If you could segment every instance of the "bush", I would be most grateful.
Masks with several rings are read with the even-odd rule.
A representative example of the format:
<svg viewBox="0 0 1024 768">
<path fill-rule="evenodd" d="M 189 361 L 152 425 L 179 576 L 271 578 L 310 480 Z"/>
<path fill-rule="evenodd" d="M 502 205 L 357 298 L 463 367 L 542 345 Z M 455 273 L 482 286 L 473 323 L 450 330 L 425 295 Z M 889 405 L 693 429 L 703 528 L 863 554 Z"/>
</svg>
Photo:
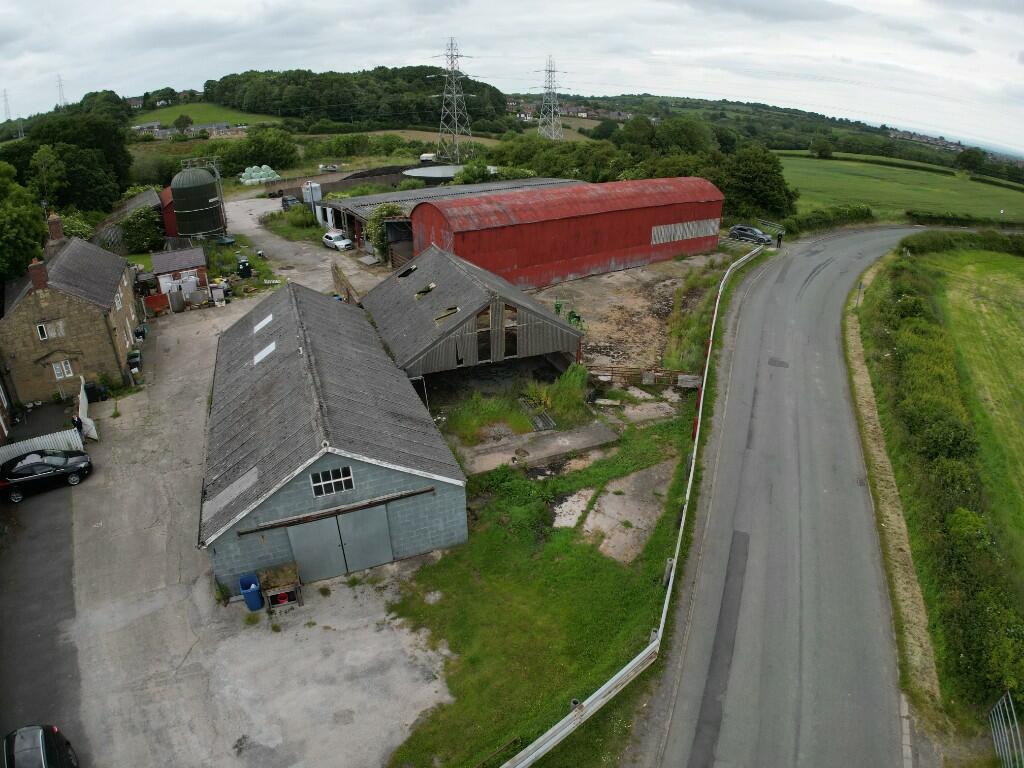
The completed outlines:
<svg viewBox="0 0 1024 768">
<path fill-rule="evenodd" d="M 124 244 L 130 253 L 138 253 L 161 249 L 163 245 L 163 238 L 158 215 L 152 208 L 143 207 L 137 209 L 127 216 L 121 224 Z"/>
<path fill-rule="evenodd" d="M 954 691 L 976 705 L 987 705 L 1000 691 L 1024 689 L 1024 620 L 1004 571 L 1002 557 L 987 518 L 977 462 L 978 442 L 966 408 L 953 345 L 934 305 L 938 285 L 933 277 L 910 256 L 895 259 L 877 279 L 864 303 L 862 326 L 876 352 L 870 356 L 880 404 L 892 412 L 896 427 L 885 431 L 890 450 L 907 465 L 900 489 L 910 521 L 919 532 L 913 555 L 931 576 L 936 597 L 929 601 L 930 620 L 937 626 L 942 639 L 935 644 L 941 673 L 945 679 L 955 681 Z M 924 232 L 905 238 L 901 245 L 910 253 L 997 246 L 1012 253 L 1020 246 L 1015 237 L 998 233 Z"/>
<path fill-rule="evenodd" d="M 78 237 L 84 240 L 88 240 L 92 238 L 95 231 L 94 227 L 88 222 L 82 214 L 76 211 L 65 211 L 61 216 L 63 230 L 66 236 L 71 237 Z"/>
<path fill-rule="evenodd" d="M 875 217 L 871 208 L 866 205 L 846 205 L 813 210 L 791 216 L 783 220 L 782 224 L 788 236 L 834 228 L 840 226 L 874 221 Z"/>
<path fill-rule="evenodd" d="M 570 427 L 587 421 L 591 416 L 586 404 L 588 373 L 583 365 L 573 364 L 553 382 L 548 384 L 532 381 L 528 383 L 525 395 L 536 405 L 548 411 L 561 428 Z"/>
<path fill-rule="evenodd" d="M 906 210 L 906 216 L 913 223 L 918 224 L 975 227 L 984 226 L 1015 229 L 1024 227 L 1024 222 L 974 216 L 970 215 L 951 212 L 938 212 L 914 210 Z"/>
<path fill-rule="evenodd" d="M 990 230 L 978 232 L 964 232 L 930 231 L 922 232 L 903 238 L 900 243 L 900 248 L 905 249 L 912 254 L 932 253 L 956 250 L 984 250 L 1024 256 L 1024 234 L 1007 234 Z"/>
<path fill-rule="evenodd" d="M 412 178 L 407 178 L 399 183 L 397 189 L 400 191 L 406 191 L 424 188 L 427 184 L 422 179 Z"/>
<path fill-rule="evenodd" d="M 295 205 L 285 212 L 284 217 L 291 226 L 303 228 L 318 227 L 318 223 L 315 215 L 312 210 L 304 205 Z"/>
</svg>

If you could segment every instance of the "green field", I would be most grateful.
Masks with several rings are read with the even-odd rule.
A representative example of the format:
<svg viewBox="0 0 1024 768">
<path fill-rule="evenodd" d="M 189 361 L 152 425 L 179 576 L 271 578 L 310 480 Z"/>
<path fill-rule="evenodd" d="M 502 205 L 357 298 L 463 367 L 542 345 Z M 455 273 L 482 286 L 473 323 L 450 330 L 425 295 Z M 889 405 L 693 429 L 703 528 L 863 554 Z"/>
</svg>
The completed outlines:
<svg viewBox="0 0 1024 768">
<path fill-rule="evenodd" d="M 966 389 L 970 414 L 978 434 L 981 478 L 998 538 L 1013 566 L 1007 570 L 1014 575 L 1024 596 L 1024 257 L 975 250 L 926 255 L 925 262 L 943 274 L 941 302 L 955 345 L 962 372 L 970 384 Z"/>
<path fill-rule="evenodd" d="M 783 155 L 781 159 L 787 182 L 800 190 L 799 211 L 836 205 L 868 204 L 881 219 L 900 219 L 907 209 L 967 214 L 979 217 L 997 218 L 1001 215 L 1008 220 L 1024 220 L 1024 193 L 1013 190 L 971 181 L 963 176 L 948 176 L 925 171 L 848 161 L 832 161 L 800 156 Z"/>
<path fill-rule="evenodd" d="M 277 117 L 244 112 L 212 103 L 197 102 L 188 104 L 175 105 L 135 115 L 132 124 L 136 125 L 155 121 L 159 121 L 162 125 L 170 126 L 180 114 L 186 114 L 190 116 L 195 124 L 205 124 L 217 122 L 228 122 L 232 124 L 252 124 L 279 121 Z"/>
<path fill-rule="evenodd" d="M 869 155 L 840 152 L 834 152 L 830 159 L 841 161 L 860 161 L 866 163 L 894 167 L 904 167 L 914 169 L 920 169 L 947 175 L 953 175 L 957 172 L 952 168 L 918 161 L 875 155 Z M 809 150 L 773 150 L 773 152 L 781 157 L 796 157 L 813 158 Z"/>
</svg>

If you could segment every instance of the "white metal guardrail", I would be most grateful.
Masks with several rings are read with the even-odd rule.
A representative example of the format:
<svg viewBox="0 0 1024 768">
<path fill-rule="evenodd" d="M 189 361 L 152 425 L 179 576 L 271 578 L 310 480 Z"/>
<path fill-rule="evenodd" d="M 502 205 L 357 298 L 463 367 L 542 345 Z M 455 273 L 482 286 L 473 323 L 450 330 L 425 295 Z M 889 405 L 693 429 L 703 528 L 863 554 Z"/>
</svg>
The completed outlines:
<svg viewBox="0 0 1024 768">
<path fill-rule="evenodd" d="M 1003 768 L 1024 768 L 1024 740 L 1017 717 L 1012 696 L 1008 691 L 990 711 L 989 720 L 994 746 Z"/>
<path fill-rule="evenodd" d="M 701 431 L 705 389 L 709 374 L 715 332 L 722 296 L 729 280 L 735 271 L 764 251 L 764 246 L 758 246 L 731 264 L 720 282 L 713 313 L 702 381 L 698 394 L 698 403 L 688 478 L 674 553 L 669 563 L 667 588 L 659 624 L 652 632 L 652 640 L 645 648 L 584 701 L 574 703 L 570 713 L 532 743 L 502 765 L 502 768 L 525 768 L 533 765 L 596 713 L 657 659 L 660 650 L 673 592 L 694 479 Z"/>
</svg>

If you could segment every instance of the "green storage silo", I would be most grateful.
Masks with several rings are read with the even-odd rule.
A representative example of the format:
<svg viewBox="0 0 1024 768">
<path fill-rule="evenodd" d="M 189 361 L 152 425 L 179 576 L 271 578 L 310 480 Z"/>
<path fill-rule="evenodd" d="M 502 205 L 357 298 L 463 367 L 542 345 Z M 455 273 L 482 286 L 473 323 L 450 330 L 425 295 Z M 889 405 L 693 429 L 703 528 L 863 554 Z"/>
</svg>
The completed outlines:
<svg viewBox="0 0 1024 768">
<path fill-rule="evenodd" d="M 193 167 L 184 169 L 175 175 L 171 183 L 171 191 L 174 202 L 178 233 L 183 237 L 221 233 L 225 228 L 222 204 L 218 182 L 212 174 L 204 168 Z"/>
</svg>

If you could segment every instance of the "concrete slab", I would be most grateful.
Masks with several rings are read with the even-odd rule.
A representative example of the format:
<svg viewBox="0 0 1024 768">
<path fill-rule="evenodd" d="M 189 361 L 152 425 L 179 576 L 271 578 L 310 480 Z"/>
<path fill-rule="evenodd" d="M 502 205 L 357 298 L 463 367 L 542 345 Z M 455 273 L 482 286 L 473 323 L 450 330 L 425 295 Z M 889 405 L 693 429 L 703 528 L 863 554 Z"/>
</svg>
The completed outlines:
<svg viewBox="0 0 1024 768">
<path fill-rule="evenodd" d="M 571 528 L 576 525 L 587 507 L 594 492 L 594 488 L 587 488 L 575 492 L 556 504 L 553 511 L 554 513 L 553 528 Z"/>
<path fill-rule="evenodd" d="M 459 448 L 465 470 L 470 475 L 492 470 L 503 464 L 536 465 L 571 453 L 583 451 L 611 443 L 618 439 L 618 434 L 602 422 L 595 421 L 582 427 L 560 432 L 553 431 L 515 436 L 481 446 Z"/>
<path fill-rule="evenodd" d="M 650 401 L 626 406 L 623 410 L 623 415 L 626 420 L 635 424 L 673 418 L 676 414 L 676 407 L 671 403 L 660 401 Z"/>
<path fill-rule="evenodd" d="M 600 541 L 599 548 L 602 553 L 624 563 L 630 563 L 641 552 L 663 512 L 665 498 L 677 461 L 670 460 L 633 474 L 610 482 L 587 517 L 583 527 L 584 533 L 596 541 Z"/>
</svg>

